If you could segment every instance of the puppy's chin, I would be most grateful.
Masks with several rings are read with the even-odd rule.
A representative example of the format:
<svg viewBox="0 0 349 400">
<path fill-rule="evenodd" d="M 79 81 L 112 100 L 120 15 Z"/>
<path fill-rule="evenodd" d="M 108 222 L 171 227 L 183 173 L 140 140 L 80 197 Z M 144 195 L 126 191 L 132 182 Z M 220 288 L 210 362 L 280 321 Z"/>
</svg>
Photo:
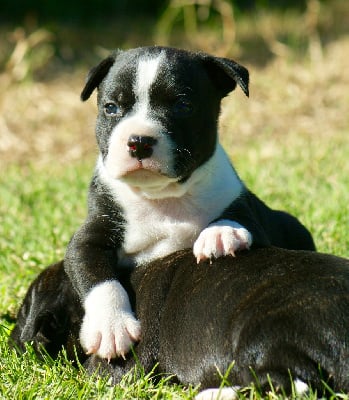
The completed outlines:
<svg viewBox="0 0 349 400">
<path fill-rule="evenodd" d="M 172 178 L 157 171 L 153 171 L 148 169 L 143 168 L 127 172 L 118 179 L 129 186 L 133 191 L 137 192 L 150 199 L 158 199 L 168 197 L 173 197 L 174 193 L 178 191 L 177 186 L 179 185 L 177 178 Z"/>
<path fill-rule="evenodd" d="M 181 197 L 187 192 L 187 186 L 181 182 L 181 178 L 172 173 L 162 171 L 159 165 L 154 163 L 150 165 L 149 162 L 128 162 L 123 164 L 106 162 L 100 157 L 97 165 L 98 173 L 104 182 L 110 187 L 120 191 L 121 187 L 119 185 L 125 185 L 136 194 L 148 199 L 155 200 L 170 198 L 176 198 Z"/>
<path fill-rule="evenodd" d="M 116 178 L 131 186 L 143 187 L 153 186 L 153 185 L 157 186 L 159 184 L 167 182 L 172 179 L 167 176 L 156 170 L 149 169 L 143 168 L 136 168 L 138 169 L 133 169 L 129 171 L 125 171 Z"/>
</svg>

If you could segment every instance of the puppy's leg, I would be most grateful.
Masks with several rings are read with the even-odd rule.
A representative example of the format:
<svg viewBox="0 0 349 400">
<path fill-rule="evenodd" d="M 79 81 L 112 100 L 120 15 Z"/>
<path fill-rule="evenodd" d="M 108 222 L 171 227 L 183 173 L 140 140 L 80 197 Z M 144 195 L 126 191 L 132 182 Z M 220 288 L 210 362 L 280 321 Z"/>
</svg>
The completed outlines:
<svg viewBox="0 0 349 400">
<path fill-rule="evenodd" d="M 127 292 L 118 281 L 112 280 L 101 283 L 92 288 L 88 294 L 84 302 L 85 314 L 80 334 L 80 341 L 87 354 L 95 354 L 110 361 L 110 359 L 120 355 L 123 359 L 134 342 L 139 340 L 140 334 L 140 324 L 138 320 L 134 318 Z"/>
<path fill-rule="evenodd" d="M 105 196 L 106 189 L 96 178 L 91 184 L 89 193 L 90 203 L 89 215 L 81 227 L 76 231 L 68 245 L 64 261 L 64 268 L 84 308 L 85 314 L 80 335 L 82 346 L 88 354 L 95 354 L 108 360 L 126 354 L 132 345 L 140 337 L 140 323 L 136 319 L 131 309 L 131 304 L 127 292 L 119 281 L 123 270 L 119 264 L 119 254 L 123 244 L 123 219 L 121 211 L 118 212 L 118 205 Z"/>
<path fill-rule="evenodd" d="M 203 260 L 229 255 L 235 256 L 235 252 L 239 250 L 249 249 L 252 243 L 252 236 L 250 232 L 238 223 L 230 220 L 220 220 L 211 224 L 201 232 L 198 238 L 194 244 L 193 251 L 198 263 Z"/>
</svg>

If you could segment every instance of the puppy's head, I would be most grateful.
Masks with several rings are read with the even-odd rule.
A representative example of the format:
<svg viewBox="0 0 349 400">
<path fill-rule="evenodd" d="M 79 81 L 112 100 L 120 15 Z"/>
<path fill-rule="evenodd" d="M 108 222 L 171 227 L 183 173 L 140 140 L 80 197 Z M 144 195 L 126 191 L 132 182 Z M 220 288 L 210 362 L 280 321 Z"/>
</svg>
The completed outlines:
<svg viewBox="0 0 349 400">
<path fill-rule="evenodd" d="M 217 124 L 221 99 L 239 85 L 248 96 L 248 70 L 231 60 L 215 57 L 202 53 L 193 53 L 178 49 L 159 47 L 146 47 L 125 51 L 116 51 L 91 70 L 81 96 L 83 101 L 87 100 L 95 88 L 98 88 L 98 115 L 96 129 L 97 139 L 104 167 L 110 178 L 121 180 L 135 188 L 159 191 L 174 183 L 179 185 L 188 180 L 194 171 L 208 160 L 214 153 L 217 140 Z"/>
</svg>

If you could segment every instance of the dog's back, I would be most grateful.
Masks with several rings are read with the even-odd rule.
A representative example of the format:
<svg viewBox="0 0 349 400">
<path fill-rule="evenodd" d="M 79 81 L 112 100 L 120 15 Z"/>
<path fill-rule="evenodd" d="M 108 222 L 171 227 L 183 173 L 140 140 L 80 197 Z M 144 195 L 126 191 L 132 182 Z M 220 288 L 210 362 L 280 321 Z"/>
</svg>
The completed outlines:
<svg viewBox="0 0 349 400">
<path fill-rule="evenodd" d="M 157 357 L 161 370 L 176 375 L 182 383 L 200 384 L 204 387 L 218 387 L 222 377 L 234 361 L 229 378 L 232 385 L 247 386 L 256 379 L 262 389 L 269 389 L 269 377 L 276 388 L 284 388 L 288 393 L 291 389 L 291 377 L 310 384 L 320 392 L 325 389 L 322 380 L 335 390 L 349 390 L 349 261 L 338 257 L 305 251 L 291 251 L 274 248 L 266 248 L 242 253 L 234 260 L 223 258 L 210 264 L 196 266 L 191 260 L 188 251 L 170 260 L 154 263 L 149 270 L 144 269 L 138 296 L 142 301 L 139 307 L 145 338 L 149 338 L 156 325 L 143 312 L 149 313 L 152 307 L 152 319 L 160 311 L 158 331 L 160 339 Z M 156 275 L 164 283 L 164 276 L 171 276 L 171 285 L 164 285 L 165 300 L 161 305 L 161 295 L 151 290 Z"/>
</svg>

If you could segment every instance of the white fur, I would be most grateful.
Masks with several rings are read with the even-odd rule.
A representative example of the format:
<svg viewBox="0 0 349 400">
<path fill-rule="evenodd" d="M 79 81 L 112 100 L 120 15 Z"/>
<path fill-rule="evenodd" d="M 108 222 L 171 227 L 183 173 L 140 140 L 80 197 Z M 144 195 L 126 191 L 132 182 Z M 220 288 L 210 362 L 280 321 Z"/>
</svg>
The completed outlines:
<svg viewBox="0 0 349 400">
<path fill-rule="evenodd" d="M 234 400 L 239 398 L 238 391 L 242 388 L 238 386 L 234 386 L 232 387 L 207 389 L 200 392 L 195 396 L 195 400 Z M 297 379 L 294 382 L 295 393 L 297 397 L 301 397 L 307 394 L 309 390 L 309 386 L 301 380 Z"/>
<path fill-rule="evenodd" d="M 248 249 L 252 243 L 252 236 L 248 230 L 238 223 L 230 220 L 220 220 L 211 224 L 201 232 L 198 238 L 194 244 L 193 251 L 198 263 L 202 260 L 216 258 L 223 256 L 230 255 L 235 256 L 235 251 L 239 250 Z"/>
<path fill-rule="evenodd" d="M 294 384 L 295 394 L 300 397 L 307 394 L 309 391 L 309 386 L 304 382 L 299 379 L 296 379 L 294 382 Z"/>
<path fill-rule="evenodd" d="M 123 256 L 127 259 L 131 258 L 135 260 L 137 264 L 150 261 L 169 254 L 180 249 L 192 247 L 200 232 L 226 208 L 240 195 L 243 185 L 231 165 L 223 149 L 218 143 L 215 153 L 206 163 L 196 170 L 185 183 L 178 183 L 172 179 L 164 177 L 158 179 L 154 176 L 154 182 L 149 171 L 149 178 L 139 182 L 138 186 L 132 187 L 120 180 L 112 179 L 100 159 L 97 169 L 101 180 L 108 186 L 115 197 L 115 201 L 122 206 L 127 221 Z"/>
<path fill-rule="evenodd" d="M 239 387 L 228 387 L 224 388 L 220 388 L 208 389 L 202 391 L 197 395 L 195 396 L 195 400 L 234 400 L 239 398 L 237 391 L 239 390 Z"/>
<path fill-rule="evenodd" d="M 149 90 L 156 78 L 157 73 L 160 64 L 164 56 L 161 52 L 158 57 L 154 58 L 141 59 L 138 65 L 136 79 L 134 87 L 134 91 L 136 96 L 137 102 L 137 112 L 146 116 L 148 112 L 150 104 L 149 103 Z"/>
<path fill-rule="evenodd" d="M 80 341 L 87 354 L 96 354 L 101 357 L 109 360 L 117 356 L 123 357 L 129 350 L 133 342 L 139 340 L 140 334 L 140 324 L 133 315 L 128 296 L 125 290 L 118 281 L 113 280 L 104 282 L 92 288 L 85 299 L 84 303 L 85 313 L 80 333 Z"/>
<path fill-rule="evenodd" d="M 151 184 L 155 185 L 159 182 L 168 181 L 167 176 L 173 175 L 173 153 L 172 146 L 168 139 L 162 132 L 161 126 L 156 122 L 145 118 L 137 113 L 124 118 L 120 123 L 116 125 L 112 132 L 109 140 L 108 151 L 105 161 L 105 166 L 111 178 L 122 180 L 132 186 Z M 154 146 L 152 156 L 141 161 L 134 157 L 130 157 L 129 150 L 127 143 L 132 134 L 143 136 L 150 136 L 158 141 Z M 150 170 L 151 174 L 147 174 Z"/>
</svg>

